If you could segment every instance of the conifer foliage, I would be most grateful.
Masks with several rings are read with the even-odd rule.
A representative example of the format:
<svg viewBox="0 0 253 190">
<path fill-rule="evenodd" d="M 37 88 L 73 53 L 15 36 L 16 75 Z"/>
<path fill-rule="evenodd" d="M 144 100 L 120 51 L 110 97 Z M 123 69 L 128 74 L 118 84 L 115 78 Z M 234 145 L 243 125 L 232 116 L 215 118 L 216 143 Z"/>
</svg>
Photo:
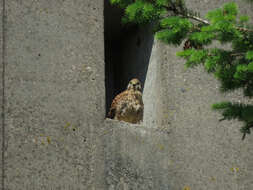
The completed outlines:
<svg viewBox="0 0 253 190">
<path fill-rule="evenodd" d="M 242 89 L 245 97 L 253 98 L 253 28 L 249 23 L 249 19 L 247 15 L 243 15 L 239 16 L 237 5 L 233 2 L 222 5 L 223 7 L 215 10 L 209 11 L 205 18 L 201 18 L 198 13 L 193 12 L 187 8 L 182 0 L 110 0 L 112 4 L 117 5 L 125 10 L 125 14 L 122 21 L 125 23 L 133 22 L 139 24 L 154 23 L 155 37 L 160 40 L 168 44 L 179 45 L 183 43 L 184 47 L 182 51 L 176 54 L 186 60 L 185 65 L 190 68 L 200 65 L 203 65 L 206 71 L 213 74 L 221 83 L 220 88 L 221 92 L 226 92 L 238 89 Z M 220 110 L 223 116 L 223 120 L 237 119 L 245 124 L 240 128 L 244 139 L 246 134 L 250 134 L 250 129 L 253 128 L 253 105 L 234 102 L 221 102 L 213 105 L 212 108 L 216 110 Z M 216 47 L 210 46 L 214 41 L 223 44 L 228 44 L 232 47 L 229 50 Z"/>
</svg>

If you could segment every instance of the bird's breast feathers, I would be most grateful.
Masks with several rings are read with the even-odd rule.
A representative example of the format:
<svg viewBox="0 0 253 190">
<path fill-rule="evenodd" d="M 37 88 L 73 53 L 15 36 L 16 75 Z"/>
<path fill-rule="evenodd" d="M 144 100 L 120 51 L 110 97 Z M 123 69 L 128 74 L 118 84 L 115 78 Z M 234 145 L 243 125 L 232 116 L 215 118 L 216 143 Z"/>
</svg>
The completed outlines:
<svg viewBox="0 0 253 190">
<path fill-rule="evenodd" d="M 127 90 L 123 92 L 116 96 L 112 103 L 110 111 L 111 114 L 114 110 L 115 115 L 114 115 L 117 119 L 122 120 L 129 122 L 135 123 L 140 120 L 142 120 L 143 114 L 143 110 L 144 108 L 142 98 L 142 93 L 139 91 L 137 91 Z"/>
</svg>

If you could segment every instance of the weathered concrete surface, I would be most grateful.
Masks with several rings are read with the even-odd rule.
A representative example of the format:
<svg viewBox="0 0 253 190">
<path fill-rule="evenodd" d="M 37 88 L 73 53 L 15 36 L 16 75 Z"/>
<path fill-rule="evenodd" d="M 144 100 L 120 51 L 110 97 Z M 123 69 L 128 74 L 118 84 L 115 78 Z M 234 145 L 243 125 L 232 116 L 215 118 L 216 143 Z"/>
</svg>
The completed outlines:
<svg viewBox="0 0 253 190">
<path fill-rule="evenodd" d="M 95 138 L 97 131 L 104 119 L 105 105 L 104 96 L 104 58 L 103 35 L 103 2 L 99 0 L 72 0 L 58 1 L 45 0 L 41 1 L 27 0 L 23 1 L 7 0 L 7 50 L 6 55 L 7 59 L 6 74 L 6 98 L 7 102 L 6 115 L 6 139 L 8 147 L 6 153 L 6 189 L 92 189 L 99 185 L 103 180 L 93 181 L 100 178 L 96 171 L 100 162 L 96 162 L 98 149 L 95 145 Z"/>
<path fill-rule="evenodd" d="M 107 185 L 106 189 L 114 190 L 115 189 L 120 190 L 131 189 L 142 190 L 165 189 L 170 189 L 170 181 L 169 174 L 173 171 L 170 171 L 168 166 L 172 163 L 168 163 L 169 158 L 168 158 L 171 146 L 168 146 L 169 135 L 158 130 L 146 128 L 146 126 L 132 125 L 123 122 L 119 122 L 111 120 L 107 120 L 106 123 L 108 129 L 107 138 L 105 138 L 106 145 L 105 152 L 106 175 L 105 177 Z"/>
<path fill-rule="evenodd" d="M 249 190 L 253 189 L 253 163 L 252 159 L 253 151 L 252 147 L 253 139 L 250 134 L 245 140 L 241 142 L 241 134 L 239 130 L 242 124 L 235 121 L 227 121 L 219 122 L 221 115 L 211 110 L 211 106 L 213 103 L 225 100 L 245 100 L 240 92 L 229 94 L 220 94 L 219 89 L 219 84 L 213 77 L 204 72 L 203 68 L 199 67 L 194 69 L 186 70 L 183 64 L 184 60 L 180 59 L 176 56 L 176 52 L 182 50 L 182 47 L 170 47 L 160 42 L 155 41 L 153 47 L 144 88 L 144 95 L 145 112 L 143 125 L 137 126 L 109 120 L 105 123 L 111 131 L 105 136 L 106 146 L 105 150 L 106 164 L 106 177 L 107 189 L 146 189 L 179 190 L 184 189 L 207 190 L 226 189 L 239 190 L 237 189 Z M 208 10 L 220 7 L 225 1 L 211 0 L 199 1 L 187 1 L 188 7 L 200 12 L 203 17 Z M 242 13 L 252 14 L 252 5 L 242 1 L 235 1 L 238 3 Z"/>
<path fill-rule="evenodd" d="M 154 43 L 153 45 L 151 57 L 146 76 L 145 85 L 143 91 L 144 112 L 144 120 L 143 122 L 146 127 L 157 128 L 158 125 L 162 125 L 162 119 L 161 121 L 160 116 L 162 117 L 163 113 L 161 113 L 161 108 L 163 104 L 162 99 L 162 95 L 163 97 L 162 91 L 164 88 L 162 85 L 162 74 L 161 65 L 160 63 L 162 62 L 163 52 L 160 52 L 159 43 Z M 164 124 L 167 125 L 168 123 Z"/>
<path fill-rule="evenodd" d="M 3 69 L 3 65 L 2 67 L 3 59 L 2 61 L 3 55 L 3 34 L 2 30 L 3 25 L 2 20 L 3 22 L 3 11 L 2 7 L 3 3 L 3 0 L 0 0 L 0 6 L 1 4 L 0 13 L 0 46 L 0 79 L 0 110 L 1 108 L 0 115 L 1 113 L 0 122 L 0 126 L 1 124 L 0 131 L 0 150 L 1 154 L 0 163 L 0 173 L 1 179 L 0 186 L 2 189 L 2 181 L 3 173 L 2 175 L 3 168 L 2 163 L 3 159 L 2 154 L 3 148 L 2 150 L 3 138 L 3 127 L 2 122 L 3 120 L 2 109 L 3 95 L 2 97 L 3 91 L 2 79 Z"/>
<path fill-rule="evenodd" d="M 185 70 L 182 61 L 174 54 L 182 48 L 169 47 L 159 42 L 154 43 L 145 82 L 144 93 L 145 113 L 143 125 L 138 126 L 110 120 L 104 120 L 105 110 L 103 20 L 103 2 L 99 0 L 75 0 L 55 1 L 45 0 L 37 1 L 29 0 L 23 1 L 7 0 L 7 30 L 6 100 L 6 141 L 7 145 L 6 158 L 6 189 L 80 189 L 139 190 L 143 189 L 180 190 L 186 187 L 197 190 L 239 189 L 249 190 L 253 188 L 252 136 L 248 136 L 245 141 L 241 141 L 241 135 L 239 131 L 240 123 L 232 121 L 219 123 L 219 114 L 211 111 L 210 105 L 220 100 L 242 98 L 239 93 L 224 96 L 218 92 L 218 82 L 200 68 Z M 198 1 L 190 0 L 186 2 L 195 10 L 200 11 L 202 16 L 211 8 L 219 7 L 224 1 L 213 0 Z M 143 64 L 122 69 L 138 70 L 135 74 L 143 75 L 141 67 L 145 70 L 147 65 Z M 129 48 L 139 44 L 138 36 L 134 36 L 125 47 Z M 147 58 L 144 54 L 150 52 L 151 48 L 141 50 L 138 59 L 140 63 Z M 240 8 L 250 14 L 250 4 L 240 4 Z M 126 59 L 134 60 L 134 54 L 125 55 Z M 144 40 L 143 45 L 150 45 L 150 41 Z M 130 77 L 129 73 L 125 73 L 123 77 Z"/>
</svg>

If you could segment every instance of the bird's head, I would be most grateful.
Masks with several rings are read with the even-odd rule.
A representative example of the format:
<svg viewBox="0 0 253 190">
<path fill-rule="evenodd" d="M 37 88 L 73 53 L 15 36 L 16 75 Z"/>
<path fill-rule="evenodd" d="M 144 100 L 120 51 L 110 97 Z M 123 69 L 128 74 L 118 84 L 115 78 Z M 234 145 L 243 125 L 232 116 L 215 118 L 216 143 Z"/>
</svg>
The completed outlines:
<svg viewBox="0 0 253 190">
<path fill-rule="evenodd" d="M 134 90 L 141 91 L 141 82 L 137 79 L 135 78 L 131 80 L 130 81 L 127 87 L 127 90 Z"/>
</svg>

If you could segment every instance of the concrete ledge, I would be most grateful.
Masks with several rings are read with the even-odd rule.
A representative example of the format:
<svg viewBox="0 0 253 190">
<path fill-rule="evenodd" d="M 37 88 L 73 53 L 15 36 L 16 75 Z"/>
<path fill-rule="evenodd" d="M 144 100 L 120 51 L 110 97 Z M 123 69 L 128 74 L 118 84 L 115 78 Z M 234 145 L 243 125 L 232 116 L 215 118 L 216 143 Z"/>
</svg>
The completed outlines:
<svg viewBox="0 0 253 190">
<path fill-rule="evenodd" d="M 106 168 L 106 177 L 107 189 L 117 189 L 123 187 L 130 189 L 157 189 L 163 187 L 162 189 L 168 189 L 169 183 L 166 182 L 168 178 L 166 170 L 167 166 L 164 165 L 164 161 L 168 156 L 169 148 L 166 144 L 166 139 L 170 138 L 169 135 L 155 129 L 148 128 L 141 125 L 134 125 L 123 122 L 120 122 L 107 119 L 105 123 L 107 129 L 112 131 L 104 136 L 106 144 L 105 148 Z"/>
<path fill-rule="evenodd" d="M 169 133 L 160 131 L 140 125 L 134 125 L 122 122 L 106 119 L 102 134 L 108 130 L 102 137 L 104 142 L 105 167 L 106 189 L 135 189 L 133 190 L 146 189 L 182 189 L 187 186 L 193 189 L 201 189 L 205 190 L 216 189 L 232 189 L 236 186 L 251 188 L 252 183 L 242 178 L 250 179 L 252 168 L 250 162 L 248 162 L 249 148 L 251 143 L 250 139 L 243 143 L 240 138 L 232 140 L 227 137 L 220 139 L 218 135 L 208 139 L 202 138 L 196 139 L 194 135 L 197 131 L 193 128 L 184 134 L 179 134 L 185 127 L 181 126 L 182 129 L 173 129 Z M 238 148 L 234 149 L 235 145 Z M 180 128 L 180 126 L 175 127 Z"/>
</svg>

